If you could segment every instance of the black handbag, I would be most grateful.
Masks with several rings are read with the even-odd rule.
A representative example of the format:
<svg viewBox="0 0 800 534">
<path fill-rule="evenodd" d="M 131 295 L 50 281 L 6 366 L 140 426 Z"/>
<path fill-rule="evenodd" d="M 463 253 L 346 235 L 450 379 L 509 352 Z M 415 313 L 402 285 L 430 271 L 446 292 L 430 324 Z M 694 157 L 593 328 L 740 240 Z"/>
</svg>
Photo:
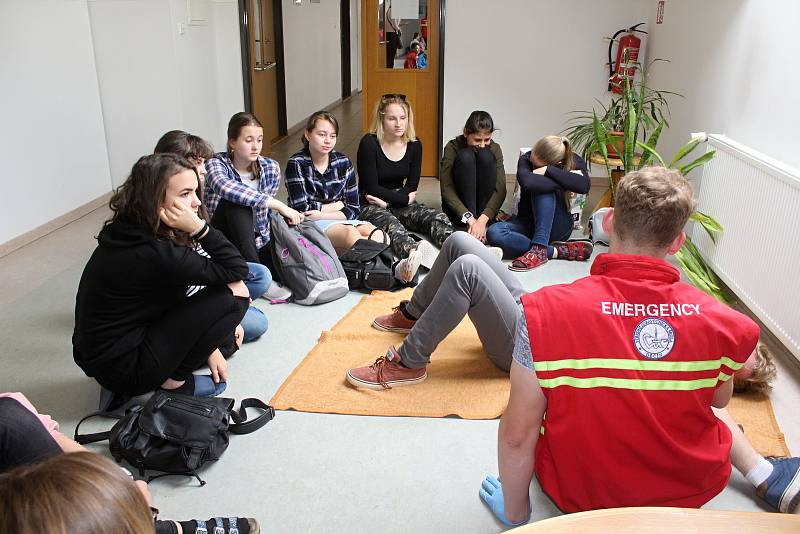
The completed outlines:
<svg viewBox="0 0 800 534">
<path fill-rule="evenodd" d="M 369 238 L 357 240 L 352 247 L 339 257 L 347 277 L 349 289 L 359 289 L 364 288 L 378 290 L 388 290 L 398 285 L 392 269 L 393 259 L 392 252 L 386 240 L 386 232 L 383 233 L 383 242 L 378 242 L 370 239 L 377 228 L 370 233 Z"/>
<path fill-rule="evenodd" d="M 105 412 L 96 412 L 85 417 L 76 425 L 75 440 L 82 445 L 108 439 L 111 453 L 117 462 L 125 461 L 139 471 L 140 476 L 144 477 L 146 470 L 161 471 L 160 475 L 150 477 L 148 481 L 167 475 L 189 475 L 197 478 L 201 486 L 206 484 L 196 472 L 207 462 L 218 460 L 229 444 L 229 433 L 248 434 L 262 427 L 276 416 L 274 409 L 258 399 L 250 398 L 243 400 L 238 411 L 234 410 L 234 399 L 198 397 L 158 390 L 145 403 L 130 407 L 110 431 L 91 434 L 79 434 L 78 430 L 82 422 L 97 415 L 111 416 Z M 246 408 L 257 408 L 264 411 L 255 419 L 247 421 Z"/>
</svg>

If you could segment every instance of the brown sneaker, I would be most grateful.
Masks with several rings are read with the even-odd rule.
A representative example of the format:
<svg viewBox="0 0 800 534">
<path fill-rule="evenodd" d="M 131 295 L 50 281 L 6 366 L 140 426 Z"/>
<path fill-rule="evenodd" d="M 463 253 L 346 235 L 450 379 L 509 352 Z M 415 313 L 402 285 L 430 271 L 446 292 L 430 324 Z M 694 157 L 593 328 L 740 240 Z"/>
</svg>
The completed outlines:
<svg viewBox="0 0 800 534">
<path fill-rule="evenodd" d="M 406 317 L 401 310 L 408 304 L 409 300 L 403 300 L 397 307 L 393 308 L 393 313 L 376 317 L 372 322 L 372 326 L 377 329 L 384 331 L 394 332 L 409 333 L 417 320 L 411 320 Z"/>
<path fill-rule="evenodd" d="M 375 363 L 369 366 L 349 369 L 347 373 L 347 381 L 355 387 L 366 388 L 375 390 L 388 389 L 395 387 L 413 385 L 420 383 L 425 380 L 427 376 L 426 367 L 415 369 L 406 368 L 400 364 L 400 357 L 393 345 L 388 347 L 386 355 L 378 358 Z"/>
</svg>

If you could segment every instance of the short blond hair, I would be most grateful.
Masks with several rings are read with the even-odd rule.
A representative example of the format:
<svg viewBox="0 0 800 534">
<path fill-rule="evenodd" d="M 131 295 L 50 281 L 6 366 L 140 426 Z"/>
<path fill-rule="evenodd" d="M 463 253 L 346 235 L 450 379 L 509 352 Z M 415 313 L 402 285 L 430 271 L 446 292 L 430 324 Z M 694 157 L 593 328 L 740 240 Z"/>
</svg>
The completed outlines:
<svg viewBox="0 0 800 534">
<path fill-rule="evenodd" d="M 696 206 L 691 185 L 677 170 L 660 167 L 646 167 L 628 174 L 621 179 L 617 187 L 614 215 L 614 232 L 619 239 L 626 242 L 659 249 L 667 247 L 680 234 Z"/>
<path fill-rule="evenodd" d="M 370 132 L 376 135 L 379 143 L 383 142 L 385 135 L 383 128 L 383 118 L 386 108 L 391 104 L 398 104 L 404 109 L 407 119 L 407 126 L 403 138 L 404 142 L 411 142 L 416 140 L 413 112 L 410 105 L 403 95 L 385 95 L 378 100 L 374 110 L 373 120 Z"/>
</svg>

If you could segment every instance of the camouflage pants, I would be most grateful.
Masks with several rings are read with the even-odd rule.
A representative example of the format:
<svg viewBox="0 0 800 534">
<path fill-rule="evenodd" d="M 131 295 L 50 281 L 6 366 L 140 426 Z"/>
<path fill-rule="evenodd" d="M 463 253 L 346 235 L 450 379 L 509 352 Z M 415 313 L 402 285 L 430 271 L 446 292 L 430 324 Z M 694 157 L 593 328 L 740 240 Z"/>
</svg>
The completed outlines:
<svg viewBox="0 0 800 534">
<path fill-rule="evenodd" d="M 402 258 L 408 257 L 410 251 L 417 246 L 416 241 L 409 235 L 409 231 L 419 233 L 429 234 L 432 241 L 437 247 L 441 247 L 445 240 L 453 233 L 454 229 L 452 224 L 443 212 L 418 203 L 414 203 L 400 208 L 383 208 L 370 204 L 364 205 L 361 209 L 360 219 L 369 222 L 386 232 L 390 239 L 393 252 L 397 257 Z"/>
</svg>

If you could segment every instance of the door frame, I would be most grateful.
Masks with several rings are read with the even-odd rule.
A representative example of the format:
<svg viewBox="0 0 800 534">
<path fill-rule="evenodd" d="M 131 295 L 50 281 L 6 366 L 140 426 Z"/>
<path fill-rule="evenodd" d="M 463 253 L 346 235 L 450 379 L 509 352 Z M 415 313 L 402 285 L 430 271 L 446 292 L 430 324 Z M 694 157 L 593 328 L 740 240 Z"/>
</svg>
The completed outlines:
<svg viewBox="0 0 800 534">
<path fill-rule="evenodd" d="M 343 101 L 352 95 L 351 78 L 351 49 L 350 0 L 340 0 L 340 19 L 341 41 L 341 82 L 342 92 L 341 97 Z"/>
<path fill-rule="evenodd" d="M 282 0 L 273 0 L 273 17 L 275 41 L 276 66 L 276 87 L 278 130 L 279 137 L 287 135 L 286 98 L 286 93 L 284 57 L 284 46 L 282 12 Z M 250 27 L 248 17 L 247 1 L 261 1 L 259 0 L 238 0 L 240 39 L 240 47 L 242 62 L 242 71 L 244 106 L 245 111 L 253 113 L 252 87 L 252 77 L 250 67 L 251 60 L 249 43 L 250 39 Z"/>
<path fill-rule="evenodd" d="M 444 103 L 444 70 L 445 44 L 446 46 L 445 35 L 446 0 L 439 0 L 439 52 L 440 54 L 438 68 L 439 72 L 438 103 L 438 121 L 437 128 L 438 132 L 437 155 L 437 161 L 441 161 L 443 153 L 443 149 L 444 133 L 443 129 Z M 439 167 L 437 164 L 436 174 L 436 178 L 439 179 Z"/>
</svg>

